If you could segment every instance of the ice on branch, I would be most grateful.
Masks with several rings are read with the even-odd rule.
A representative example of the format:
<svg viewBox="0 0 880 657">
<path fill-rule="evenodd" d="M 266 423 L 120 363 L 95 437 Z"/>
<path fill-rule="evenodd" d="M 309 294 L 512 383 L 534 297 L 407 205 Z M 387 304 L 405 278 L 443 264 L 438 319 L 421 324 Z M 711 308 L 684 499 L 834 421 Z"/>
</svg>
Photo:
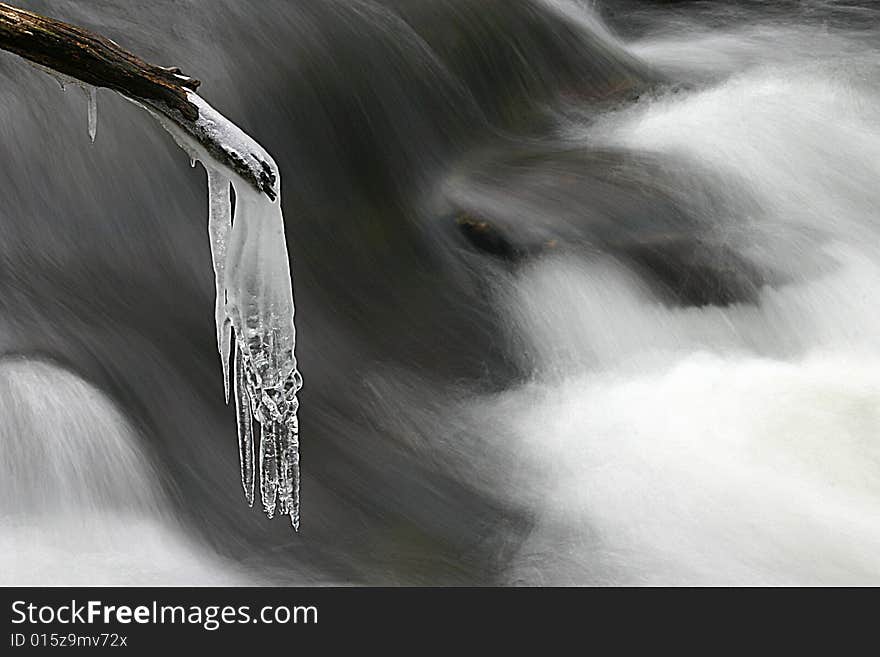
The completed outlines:
<svg viewBox="0 0 880 657">
<path fill-rule="evenodd" d="M 300 483 L 297 391 L 303 386 L 294 354 L 295 344 L 294 309 L 291 276 L 281 208 L 279 171 L 272 158 L 253 140 L 194 93 L 188 92 L 187 97 L 198 109 L 199 116 L 189 130 L 207 139 L 196 139 L 159 114 L 155 115 L 192 159 L 203 162 L 208 173 L 209 209 L 208 229 L 215 275 L 216 300 L 214 317 L 227 401 L 229 396 L 229 362 L 232 340 L 234 344 L 233 394 L 237 420 L 242 483 L 248 504 L 254 503 L 255 457 L 258 453 L 259 486 L 264 510 L 270 518 L 277 513 L 288 516 L 294 528 L 298 529 Z M 239 175 L 241 168 L 255 171 L 261 189 Z M 222 158 L 202 145 L 206 141 L 220 146 Z M 230 183 L 234 192 L 234 214 L 231 203 Z M 227 165 L 235 161 L 238 172 Z M 253 423 L 259 425 L 259 438 Z"/>
<path fill-rule="evenodd" d="M 93 142 L 97 128 L 96 87 L 110 88 L 153 114 L 191 158 L 207 168 L 210 205 L 208 226 L 216 286 L 215 321 L 226 396 L 229 401 L 229 359 L 234 339 L 235 358 L 233 384 L 240 450 L 242 483 L 249 504 L 254 504 L 255 452 L 258 439 L 260 488 L 264 510 L 271 518 L 276 512 L 289 516 L 295 529 L 299 524 L 298 391 L 302 384 L 295 360 L 294 309 L 290 271 L 280 200 L 280 178 L 277 166 L 265 150 L 195 93 L 201 82 L 182 74 L 179 68 L 150 65 L 111 40 L 76 26 L 0 3 L 0 50 L 11 51 L 56 77 L 62 89 L 69 80 L 84 88 L 88 99 L 88 131 Z M 236 195 L 233 215 L 230 186 Z M 255 434 L 254 421 L 260 426 L 259 440 Z"/>
</svg>

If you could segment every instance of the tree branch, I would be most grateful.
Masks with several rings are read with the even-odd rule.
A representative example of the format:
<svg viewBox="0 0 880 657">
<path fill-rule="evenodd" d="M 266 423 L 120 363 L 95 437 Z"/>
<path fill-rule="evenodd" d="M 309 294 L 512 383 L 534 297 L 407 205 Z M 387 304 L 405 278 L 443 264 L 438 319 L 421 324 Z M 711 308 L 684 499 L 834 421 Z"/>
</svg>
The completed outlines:
<svg viewBox="0 0 880 657">
<path fill-rule="evenodd" d="M 111 89 L 152 112 L 167 128 L 174 127 L 183 133 L 183 141 L 195 140 L 215 162 L 224 166 L 273 200 L 277 197 L 277 172 L 271 159 L 261 147 L 194 93 L 201 82 L 182 74 L 179 68 L 168 68 L 149 64 L 109 39 L 80 27 L 0 3 L 0 49 L 9 51 L 45 68 L 89 85 Z"/>
</svg>

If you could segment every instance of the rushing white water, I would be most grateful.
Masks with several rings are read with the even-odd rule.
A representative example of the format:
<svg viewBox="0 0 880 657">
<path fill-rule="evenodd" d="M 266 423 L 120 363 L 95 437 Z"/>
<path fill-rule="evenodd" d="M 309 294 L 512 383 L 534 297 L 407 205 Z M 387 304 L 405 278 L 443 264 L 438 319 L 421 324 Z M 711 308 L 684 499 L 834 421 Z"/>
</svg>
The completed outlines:
<svg viewBox="0 0 880 657">
<path fill-rule="evenodd" d="M 232 585 L 255 582 L 236 565 L 223 559 L 187 536 L 186 529 L 175 519 L 158 486 L 159 477 L 136 432 L 122 413 L 99 391 L 72 374 L 48 363 L 11 359 L 0 361 L 0 585 L 145 585 L 149 584 Z"/>
<path fill-rule="evenodd" d="M 702 210 L 752 257 L 787 274 L 788 284 L 764 289 L 757 304 L 715 308 L 673 308 L 660 304 L 633 276 L 610 261 L 587 263 L 562 258 L 539 261 L 517 276 L 503 304 L 514 332 L 537 365 L 533 383 L 483 402 L 476 413 L 489 415 L 486 431 L 519 469 L 503 488 L 506 498 L 526 494 L 539 524 L 519 553 L 509 581 L 540 583 L 705 583 L 880 583 L 880 314 L 880 54 L 835 36 L 816 41 L 815 30 L 788 28 L 785 62 L 763 28 L 712 36 L 715 80 L 692 91 L 647 100 L 588 126 L 565 126 L 566 135 L 580 143 L 652 153 L 690 166 L 679 191 L 686 196 L 701 183 L 729 185 L 724 202 Z M 703 75 L 710 66 L 701 54 L 710 36 L 688 33 L 634 48 L 643 55 L 699 64 Z"/>
</svg>

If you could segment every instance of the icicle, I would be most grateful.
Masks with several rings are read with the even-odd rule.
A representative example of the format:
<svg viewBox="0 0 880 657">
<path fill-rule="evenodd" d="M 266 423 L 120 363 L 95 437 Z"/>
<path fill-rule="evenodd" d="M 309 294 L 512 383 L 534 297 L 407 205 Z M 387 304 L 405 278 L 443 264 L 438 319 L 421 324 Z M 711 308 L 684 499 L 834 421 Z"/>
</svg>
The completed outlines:
<svg viewBox="0 0 880 657">
<path fill-rule="evenodd" d="M 229 178 L 207 165 L 209 204 L 209 216 L 208 225 L 215 278 L 215 325 L 217 342 L 223 375 L 225 399 L 229 403 L 229 364 L 232 326 L 226 310 L 226 287 L 224 279 L 226 263 L 227 242 L 232 225 L 232 211 Z"/>
<path fill-rule="evenodd" d="M 263 421 L 261 425 L 260 456 L 260 481 L 261 497 L 264 510 L 270 519 L 274 516 L 279 483 L 278 476 L 277 446 L 275 433 L 276 423 L 269 421 Z"/>
<path fill-rule="evenodd" d="M 287 425 L 279 424 L 277 428 L 279 460 L 279 489 L 278 494 L 281 513 L 289 516 L 293 527 L 298 531 L 299 525 L 299 493 L 300 479 L 298 441 L 298 422 L 295 416 Z"/>
<path fill-rule="evenodd" d="M 296 395 L 302 384 L 294 353 L 295 342 L 294 311 L 289 263 L 279 200 L 272 201 L 243 182 L 233 180 L 236 200 L 234 220 L 227 251 L 225 277 L 227 296 L 227 311 L 235 329 L 236 345 L 241 355 L 249 397 L 253 402 L 252 415 L 261 425 L 260 454 L 260 487 L 264 510 L 271 517 L 277 512 L 289 516 L 294 527 L 299 529 L 299 504 L 298 401 Z"/>
<path fill-rule="evenodd" d="M 234 379 L 234 392 L 236 403 L 236 411 L 240 458 L 241 480 L 247 502 L 252 508 L 254 501 L 254 456 L 253 433 L 251 406 L 247 391 L 247 384 L 245 378 L 245 372 L 240 351 L 236 348 L 235 352 Z"/>
<path fill-rule="evenodd" d="M 86 92 L 88 97 L 88 130 L 91 141 L 94 143 L 97 129 L 97 96 L 95 87 L 89 87 Z"/>
<path fill-rule="evenodd" d="M 278 511 L 289 516 L 293 527 L 298 530 L 300 518 L 300 472 L 297 393 L 303 384 L 294 354 L 295 344 L 294 309 L 291 275 L 280 200 L 280 175 L 274 161 L 265 150 L 193 92 L 186 95 L 199 112 L 194 131 L 219 144 L 226 155 L 259 173 L 258 178 L 272 181 L 272 195 L 259 191 L 207 151 L 199 141 L 156 112 L 156 117 L 191 158 L 208 164 L 211 207 L 209 221 L 217 298 L 215 305 L 218 347 L 224 366 L 225 388 L 228 392 L 228 358 L 232 334 L 235 338 L 235 398 L 238 426 L 242 482 L 249 504 L 253 504 L 257 449 L 262 504 L 270 518 Z M 229 231 L 229 182 L 235 193 L 234 221 Z M 253 420 L 260 424 L 260 437 L 257 445 Z"/>
<path fill-rule="evenodd" d="M 190 162 L 191 168 L 195 168 L 197 160 L 195 158 L 191 157 L 190 158 Z"/>
</svg>

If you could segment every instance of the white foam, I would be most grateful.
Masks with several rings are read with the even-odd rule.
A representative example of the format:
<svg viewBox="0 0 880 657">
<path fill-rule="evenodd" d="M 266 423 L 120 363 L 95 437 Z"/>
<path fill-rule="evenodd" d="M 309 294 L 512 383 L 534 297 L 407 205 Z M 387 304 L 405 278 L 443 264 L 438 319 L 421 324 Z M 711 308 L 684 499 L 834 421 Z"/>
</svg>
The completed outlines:
<svg viewBox="0 0 880 657">
<path fill-rule="evenodd" d="M 668 308 L 652 297 L 635 277 L 610 261 L 547 260 L 523 270 L 501 301 L 513 335 L 534 368 L 534 380 L 518 390 L 482 400 L 472 408 L 497 450 L 520 468 L 498 485 L 505 500 L 521 500 L 537 522 L 508 579 L 531 583 L 880 584 L 880 252 L 880 56 L 866 49 L 846 61 L 826 60 L 806 47 L 783 62 L 772 55 L 773 43 L 759 35 L 740 46 L 757 62 L 767 62 L 725 80 L 728 59 L 715 65 L 720 80 L 701 89 L 650 99 L 567 133 L 587 145 L 654 153 L 683 173 L 668 171 L 683 198 L 695 198 L 700 184 L 713 184 L 723 192 L 714 205 L 697 206 L 705 220 L 736 234 L 735 246 L 785 273 L 789 282 L 762 291 L 757 304 L 715 308 Z M 705 45 L 680 37 L 670 56 L 687 66 Z"/>
<path fill-rule="evenodd" d="M 105 395 L 71 373 L 48 363 L 22 360 L 0 361 L 0 585 L 233 585 L 253 582 L 241 568 L 191 539 L 171 515 L 157 483 L 159 479 L 136 431 Z"/>
</svg>

